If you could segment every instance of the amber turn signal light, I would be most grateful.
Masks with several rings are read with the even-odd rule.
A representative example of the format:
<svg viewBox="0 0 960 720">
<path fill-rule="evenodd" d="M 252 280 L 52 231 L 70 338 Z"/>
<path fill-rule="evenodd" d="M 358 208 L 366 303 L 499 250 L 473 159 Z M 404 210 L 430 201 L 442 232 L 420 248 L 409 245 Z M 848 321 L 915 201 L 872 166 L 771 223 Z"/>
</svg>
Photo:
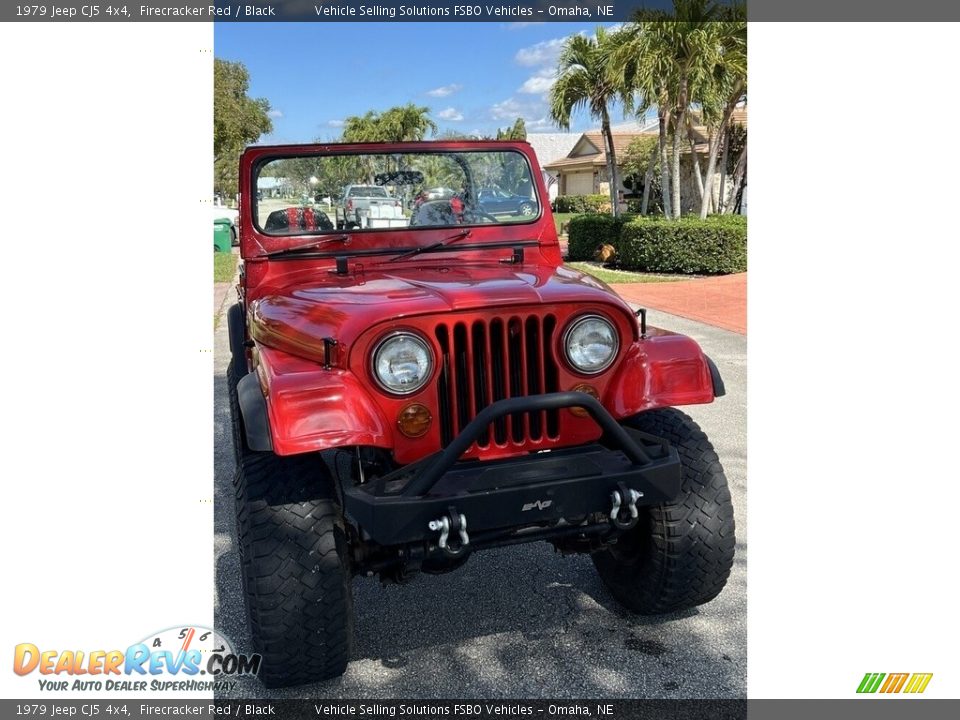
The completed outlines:
<svg viewBox="0 0 960 720">
<path fill-rule="evenodd" d="M 399 414 L 397 422 L 400 430 L 404 435 L 410 438 L 419 438 L 426 434 L 432 421 L 432 416 L 428 408 L 418 402 L 404 407 Z"/>
<path fill-rule="evenodd" d="M 570 389 L 573 391 L 585 393 L 598 400 L 600 399 L 598 392 L 593 386 L 583 383 L 584 384 L 579 384 Z M 581 407 L 571 407 L 569 409 L 571 413 L 578 417 L 589 417 L 590 415 L 588 411 Z"/>
</svg>

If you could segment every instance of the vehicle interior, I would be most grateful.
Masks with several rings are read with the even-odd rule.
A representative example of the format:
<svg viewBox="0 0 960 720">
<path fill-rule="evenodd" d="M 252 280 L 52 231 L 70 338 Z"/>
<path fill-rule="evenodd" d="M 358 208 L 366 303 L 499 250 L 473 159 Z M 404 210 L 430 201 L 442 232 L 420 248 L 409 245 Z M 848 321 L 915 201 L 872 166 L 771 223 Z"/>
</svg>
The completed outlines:
<svg viewBox="0 0 960 720">
<path fill-rule="evenodd" d="M 466 150 L 458 151 L 379 154 L 309 155 L 269 159 L 257 167 L 254 180 L 258 189 L 254 199 L 254 218 L 261 232 L 270 235 L 316 234 L 346 230 L 388 230 L 415 227 L 449 227 L 531 221 L 538 217 L 540 205 L 529 164 L 523 154 L 514 150 Z M 488 188 L 496 188 L 506 196 L 521 198 L 524 213 L 483 206 Z"/>
</svg>

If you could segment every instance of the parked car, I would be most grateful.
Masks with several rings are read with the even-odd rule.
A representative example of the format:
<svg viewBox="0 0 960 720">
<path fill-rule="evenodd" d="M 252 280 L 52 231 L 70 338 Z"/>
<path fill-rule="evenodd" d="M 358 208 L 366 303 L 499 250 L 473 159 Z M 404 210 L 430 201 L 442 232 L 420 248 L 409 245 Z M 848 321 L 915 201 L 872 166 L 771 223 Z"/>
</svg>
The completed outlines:
<svg viewBox="0 0 960 720">
<path fill-rule="evenodd" d="M 558 239 L 534 151 L 525 143 L 443 141 L 352 146 L 349 162 L 389 174 L 401 152 L 409 176 L 457 178 L 463 193 L 423 203 L 417 224 L 372 229 L 259 227 L 256 175 L 298 154 L 336 169 L 346 162 L 333 145 L 247 147 L 240 160 L 243 225 L 240 254 L 251 270 L 240 274 L 239 302 L 228 310 L 231 362 L 227 373 L 237 471 L 234 479 L 239 556 L 253 648 L 261 656 L 260 679 L 271 688 L 319 681 L 343 674 L 350 658 L 354 577 L 404 583 L 419 572 L 435 574 L 458 569 L 477 551 L 534 541 L 547 541 L 563 554 L 588 553 L 603 583 L 626 611 L 647 615 L 678 613 L 711 600 L 721 592 L 732 567 L 735 543 L 732 499 L 717 454 L 697 424 L 674 406 L 710 403 L 725 393 L 717 367 L 692 338 L 646 325 L 645 317 L 598 280 L 562 264 Z M 527 221 L 501 221 L 482 207 L 476 174 L 497 175 L 511 176 L 526 168 L 532 210 Z"/>
<path fill-rule="evenodd" d="M 353 184 L 345 187 L 342 196 L 341 206 L 337 212 L 338 226 L 343 229 L 366 228 L 376 226 L 405 225 L 406 221 L 402 209 L 402 204 L 400 200 L 392 197 L 384 187 L 375 185 L 363 185 Z"/>
<path fill-rule="evenodd" d="M 498 188 L 484 188 L 479 190 L 478 197 L 482 210 L 493 215 L 500 215 L 504 214 L 526 216 L 534 215 L 535 205 L 529 195 L 524 196 L 508 193 Z"/>
<path fill-rule="evenodd" d="M 457 195 L 457 191 L 449 188 L 440 187 L 421 190 L 413 199 L 411 207 L 415 209 L 424 203 L 436 200 L 448 200 Z"/>
</svg>

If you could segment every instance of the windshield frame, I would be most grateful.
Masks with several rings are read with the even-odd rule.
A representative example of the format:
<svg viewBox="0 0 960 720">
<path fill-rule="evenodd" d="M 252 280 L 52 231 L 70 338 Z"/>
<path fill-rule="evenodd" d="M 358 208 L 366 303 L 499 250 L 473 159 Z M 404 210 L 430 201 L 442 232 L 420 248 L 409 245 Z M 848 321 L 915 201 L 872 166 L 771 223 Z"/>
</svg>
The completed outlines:
<svg viewBox="0 0 960 720">
<path fill-rule="evenodd" d="M 293 238 L 321 238 L 343 232 L 358 236 L 384 234 L 395 238 L 414 231 L 419 235 L 433 231 L 448 232 L 452 229 L 470 229 L 474 231 L 496 228 L 523 228 L 540 223 L 544 216 L 544 196 L 542 175 L 538 167 L 535 171 L 529 154 L 515 142 L 489 141 L 463 141 L 437 142 L 435 147 L 431 147 L 432 141 L 419 142 L 352 144 L 324 144 L 320 145 L 263 147 L 258 149 L 277 151 L 261 155 L 251 164 L 248 177 L 249 188 L 254 189 L 249 206 L 249 219 L 256 234 L 271 241 L 281 241 Z M 274 161 L 311 157 L 329 157 L 375 155 L 464 155 L 482 153 L 514 153 L 520 157 L 526 168 L 536 199 L 537 212 L 527 218 L 510 222 L 404 226 L 391 228 L 356 228 L 345 231 L 336 227 L 336 217 L 330 218 L 335 226 L 332 230 L 305 230 L 294 233 L 275 233 L 264 230 L 254 212 L 260 201 L 256 197 L 257 180 L 264 166 Z M 479 186 L 471 190 L 478 200 Z M 354 183 L 354 185 L 369 185 L 369 183 Z M 469 178 L 472 186 L 474 178 Z"/>
</svg>

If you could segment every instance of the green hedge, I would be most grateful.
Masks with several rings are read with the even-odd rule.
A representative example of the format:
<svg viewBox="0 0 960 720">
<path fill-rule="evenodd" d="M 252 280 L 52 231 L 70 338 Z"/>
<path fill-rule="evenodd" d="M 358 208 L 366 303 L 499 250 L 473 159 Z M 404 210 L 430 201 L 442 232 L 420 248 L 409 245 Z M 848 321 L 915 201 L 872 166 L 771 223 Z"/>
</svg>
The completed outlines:
<svg viewBox="0 0 960 720">
<path fill-rule="evenodd" d="M 693 217 L 670 221 L 660 218 L 641 218 L 624 224 L 618 242 L 613 243 L 617 249 L 620 265 L 623 269 L 654 272 L 693 274 L 727 274 L 747 271 L 747 218 L 740 216 L 716 216 L 703 220 Z"/>
<path fill-rule="evenodd" d="M 629 213 L 618 218 L 600 214 L 586 214 L 570 219 L 568 229 L 568 258 L 572 261 L 592 260 L 598 245 L 609 243 L 617 249 L 617 266 L 625 270 L 689 274 L 726 274 L 747 271 L 747 219 L 738 215 L 712 216 L 703 221 L 694 216 L 668 221 L 660 217 L 638 217 Z"/>
<path fill-rule="evenodd" d="M 634 219 L 635 215 L 623 215 L 618 219 L 610 215 L 596 214 L 586 214 L 570 219 L 568 227 L 568 257 L 571 261 L 592 260 L 596 250 L 599 245 L 608 243 L 618 248 L 622 228 L 624 223 Z"/>
<path fill-rule="evenodd" d="M 574 196 L 561 196 L 555 199 L 556 212 L 563 213 L 598 213 L 602 211 L 609 211 L 611 202 L 609 194 L 597 194 L 596 195 Z"/>
</svg>

